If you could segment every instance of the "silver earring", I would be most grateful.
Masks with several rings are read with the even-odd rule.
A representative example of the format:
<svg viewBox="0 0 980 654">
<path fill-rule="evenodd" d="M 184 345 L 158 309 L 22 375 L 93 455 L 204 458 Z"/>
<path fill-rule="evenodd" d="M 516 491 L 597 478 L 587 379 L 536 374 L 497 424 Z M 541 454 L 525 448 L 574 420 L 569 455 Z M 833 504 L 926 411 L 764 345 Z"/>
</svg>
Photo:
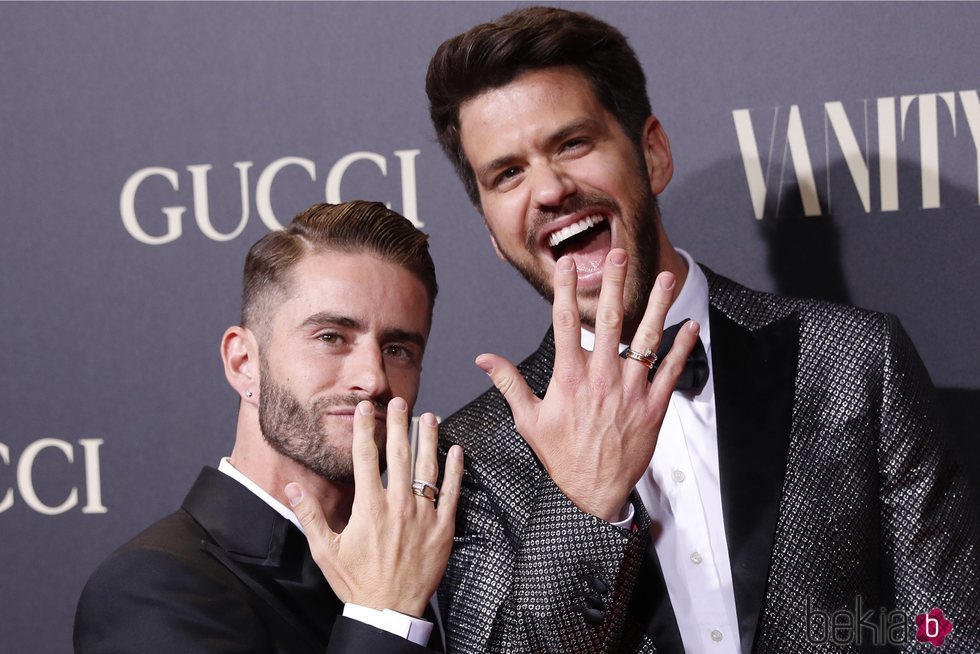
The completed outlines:
<svg viewBox="0 0 980 654">
<path fill-rule="evenodd" d="M 253 393 L 251 390 L 247 390 L 249 391 L 246 391 L 246 396 L 247 398 L 251 398 L 253 397 Z"/>
</svg>

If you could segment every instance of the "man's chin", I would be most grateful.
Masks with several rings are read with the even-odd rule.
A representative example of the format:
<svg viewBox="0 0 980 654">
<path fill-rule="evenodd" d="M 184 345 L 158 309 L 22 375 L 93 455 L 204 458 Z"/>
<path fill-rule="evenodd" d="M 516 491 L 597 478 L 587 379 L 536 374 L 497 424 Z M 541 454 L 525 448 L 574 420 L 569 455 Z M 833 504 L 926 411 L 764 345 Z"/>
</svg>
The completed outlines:
<svg viewBox="0 0 980 654">
<path fill-rule="evenodd" d="M 352 460 L 348 459 L 344 465 L 334 460 L 324 462 L 305 460 L 298 457 L 293 459 L 324 480 L 334 484 L 354 484 L 354 476 Z"/>
<path fill-rule="evenodd" d="M 568 253 L 576 263 L 577 278 L 576 287 L 580 305 L 584 299 L 598 298 L 602 283 L 604 261 L 610 249 L 606 248 L 600 251 L 588 252 L 572 252 Z M 525 279 L 551 304 L 554 300 L 554 293 L 553 284 L 557 260 L 553 259 L 549 253 L 536 260 L 533 265 L 519 265 L 511 259 L 511 263 Z"/>
</svg>

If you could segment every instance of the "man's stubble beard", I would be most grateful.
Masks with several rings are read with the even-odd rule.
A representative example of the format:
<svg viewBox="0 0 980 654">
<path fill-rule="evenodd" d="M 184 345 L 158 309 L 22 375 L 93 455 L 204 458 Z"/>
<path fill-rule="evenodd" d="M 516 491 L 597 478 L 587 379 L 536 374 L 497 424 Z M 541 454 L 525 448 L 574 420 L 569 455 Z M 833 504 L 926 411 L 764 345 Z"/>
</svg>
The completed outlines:
<svg viewBox="0 0 980 654">
<path fill-rule="evenodd" d="M 338 446 L 328 430 L 327 417 L 330 410 L 336 407 L 353 407 L 362 399 L 354 395 L 338 396 L 316 399 L 307 408 L 287 389 L 275 380 L 263 359 L 260 364 L 262 382 L 259 402 L 259 422 L 262 433 L 267 443 L 278 453 L 302 465 L 326 480 L 339 483 L 354 484 L 354 478 L 349 436 L 344 436 L 344 444 Z M 379 450 L 380 471 L 386 468 L 383 436 Z"/>
<path fill-rule="evenodd" d="M 635 214 L 625 220 L 620 205 L 606 196 L 596 195 L 578 195 L 568 198 L 559 211 L 537 215 L 526 237 L 525 253 L 535 251 L 539 227 L 561 215 L 566 215 L 585 207 L 598 205 L 610 208 L 619 219 L 620 228 L 626 237 L 629 270 L 624 291 L 624 333 L 634 330 L 642 319 L 659 267 L 659 252 L 660 242 L 657 225 L 660 219 L 656 196 L 643 184 L 644 192 L 636 204 Z M 554 303 L 553 279 L 548 278 L 537 266 L 533 254 L 529 263 L 520 260 L 509 252 L 502 252 L 507 260 L 531 286 L 550 303 Z M 592 309 L 582 309 L 579 302 L 582 323 L 594 328 L 596 312 Z M 630 225 L 630 230 L 638 230 L 634 234 L 626 233 L 626 225 Z M 592 293 L 598 299 L 598 289 Z"/>
</svg>

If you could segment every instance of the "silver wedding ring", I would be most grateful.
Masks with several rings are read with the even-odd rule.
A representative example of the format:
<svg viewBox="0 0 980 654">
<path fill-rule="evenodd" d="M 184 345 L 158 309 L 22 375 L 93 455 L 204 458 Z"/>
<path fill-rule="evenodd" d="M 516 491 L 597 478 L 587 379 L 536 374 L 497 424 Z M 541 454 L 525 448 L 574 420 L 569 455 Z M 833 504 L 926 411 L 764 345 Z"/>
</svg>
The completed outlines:
<svg viewBox="0 0 980 654">
<path fill-rule="evenodd" d="M 642 353 L 636 351 L 630 348 L 627 348 L 624 353 L 625 358 L 639 362 L 649 369 L 653 369 L 656 365 L 658 359 L 656 354 L 649 348 Z"/>
<path fill-rule="evenodd" d="M 412 483 L 412 491 L 416 496 L 423 497 L 435 503 L 439 494 L 439 489 L 434 485 L 421 480 L 415 479 Z"/>
</svg>

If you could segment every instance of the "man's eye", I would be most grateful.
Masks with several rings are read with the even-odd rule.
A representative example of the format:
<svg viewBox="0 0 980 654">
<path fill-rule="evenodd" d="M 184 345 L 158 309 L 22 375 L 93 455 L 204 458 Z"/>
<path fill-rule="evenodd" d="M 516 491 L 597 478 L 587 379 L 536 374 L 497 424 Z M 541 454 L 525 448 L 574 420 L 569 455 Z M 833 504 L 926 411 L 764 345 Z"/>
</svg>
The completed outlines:
<svg viewBox="0 0 980 654">
<path fill-rule="evenodd" d="M 327 344 L 336 344 L 340 342 L 341 338 L 339 334 L 329 332 L 327 333 L 320 334 L 317 338 L 321 341 Z"/>
<path fill-rule="evenodd" d="M 509 180 L 519 175 L 521 171 L 521 169 L 517 167 L 509 167 L 501 172 L 495 179 L 495 185 L 499 185 L 505 183 Z"/>
<path fill-rule="evenodd" d="M 408 361 L 413 361 L 415 358 L 415 354 L 413 350 L 401 345 L 389 345 L 385 347 L 385 354 L 390 357 L 401 359 Z"/>
</svg>

